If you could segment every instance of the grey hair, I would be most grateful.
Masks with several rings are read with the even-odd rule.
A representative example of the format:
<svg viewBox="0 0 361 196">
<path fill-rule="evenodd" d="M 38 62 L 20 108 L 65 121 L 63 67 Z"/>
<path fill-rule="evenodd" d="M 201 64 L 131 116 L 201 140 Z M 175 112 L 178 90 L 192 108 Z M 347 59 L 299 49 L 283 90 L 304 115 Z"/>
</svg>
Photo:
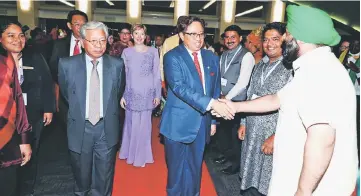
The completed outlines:
<svg viewBox="0 0 361 196">
<path fill-rule="evenodd" d="M 86 23 L 81 27 L 80 32 L 80 34 L 82 39 L 85 39 L 86 35 L 86 30 L 102 29 L 104 32 L 106 36 L 107 39 L 109 35 L 108 32 L 108 28 L 104 23 L 96 21 L 91 21 Z"/>
</svg>

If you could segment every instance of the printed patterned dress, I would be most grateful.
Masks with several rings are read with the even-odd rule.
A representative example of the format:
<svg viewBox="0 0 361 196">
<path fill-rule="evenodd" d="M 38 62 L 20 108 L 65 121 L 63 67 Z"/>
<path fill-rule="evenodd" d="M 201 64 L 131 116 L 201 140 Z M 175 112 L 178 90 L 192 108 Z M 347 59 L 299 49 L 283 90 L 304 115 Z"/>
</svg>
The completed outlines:
<svg viewBox="0 0 361 196">
<path fill-rule="evenodd" d="M 267 195 L 270 180 L 272 172 L 272 155 L 265 155 L 262 151 L 262 146 L 266 139 L 275 133 L 278 116 L 278 111 L 265 114 L 247 114 L 246 121 L 246 130 L 245 139 L 242 146 L 240 172 L 241 184 L 241 190 L 246 190 L 252 187 L 256 188 L 262 194 Z M 281 89 L 289 82 L 292 77 L 292 71 L 285 68 L 282 63 L 282 57 L 276 61 L 270 64 L 267 55 L 256 65 L 252 74 L 249 88 L 247 94 L 247 99 L 250 100 L 256 97 L 277 93 Z M 263 79 L 263 86 L 262 83 L 262 77 Z"/>
<path fill-rule="evenodd" d="M 149 47 L 146 52 L 137 52 L 134 47 L 124 49 L 122 56 L 125 61 L 126 81 L 125 91 L 123 96 L 126 102 L 125 121 L 124 123 L 122 143 L 119 155 L 119 159 L 127 159 L 127 164 L 132 164 L 137 167 L 144 167 L 146 163 L 154 163 L 152 152 L 151 143 L 151 132 L 152 128 L 151 119 L 152 111 L 155 107 L 152 101 L 156 98 L 161 98 L 161 79 L 159 67 L 159 61 L 158 50 L 155 48 Z"/>
</svg>

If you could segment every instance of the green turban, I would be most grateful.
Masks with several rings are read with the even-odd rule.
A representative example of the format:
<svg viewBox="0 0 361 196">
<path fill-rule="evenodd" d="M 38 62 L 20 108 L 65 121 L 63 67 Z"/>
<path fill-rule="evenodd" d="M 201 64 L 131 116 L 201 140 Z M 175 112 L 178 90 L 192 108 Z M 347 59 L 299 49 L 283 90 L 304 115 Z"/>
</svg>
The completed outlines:
<svg viewBox="0 0 361 196">
<path fill-rule="evenodd" d="M 341 37 L 335 29 L 332 20 L 329 15 L 325 12 L 319 9 L 303 6 L 289 5 L 286 10 L 287 14 L 287 29 L 295 39 L 308 43 L 318 44 L 322 44 L 326 45 L 331 46 L 337 45 L 340 41 Z"/>
</svg>

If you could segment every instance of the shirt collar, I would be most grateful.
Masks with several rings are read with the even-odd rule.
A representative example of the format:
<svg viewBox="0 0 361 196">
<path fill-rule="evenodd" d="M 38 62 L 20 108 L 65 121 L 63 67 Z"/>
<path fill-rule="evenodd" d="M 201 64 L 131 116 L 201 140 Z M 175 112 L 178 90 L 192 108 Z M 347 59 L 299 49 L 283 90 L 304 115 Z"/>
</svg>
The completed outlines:
<svg viewBox="0 0 361 196">
<path fill-rule="evenodd" d="M 90 62 L 94 60 L 89 56 L 86 54 L 85 53 L 86 61 L 87 62 L 89 62 L 92 63 Z M 102 65 L 103 59 L 103 57 L 99 57 L 101 58 L 95 59 L 99 62 L 98 65 Z"/>
<path fill-rule="evenodd" d="M 186 49 L 191 56 L 192 58 L 193 56 L 192 52 L 193 53 L 191 50 L 190 50 L 184 45 Z M 201 54 L 201 50 L 197 51 L 198 58 Z"/>
<path fill-rule="evenodd" d="M 266 54 L 262 59 L 262 61 L 264 64 L 268 64 L 270 59 L 269 58 Z M 273 62 L 273 63 L 283 60 L 283 56 L 281 55 L 277 60 Z"/>
<path fill-rule="evenodd" d="M 71 42 L 75 42 L 73 43 L 77 42 L 75 41 L 79 39 L 76 39 L 73 33 L 71 35 Z"/>
<path fill-rule="evenodd" d="M 296 71 L 298 69 L 302 66 L 306 66 L 312 63 L 309 62 L 311 62 L 315 59 L 321 58 L 325 55 L 324 54 L 331 52 L 331 48 L 328 46 L 322 46 L 307 52 L 299 57 L 299 58 L 294 61 L 292 65 L 294 70 Z"/>
</svg>

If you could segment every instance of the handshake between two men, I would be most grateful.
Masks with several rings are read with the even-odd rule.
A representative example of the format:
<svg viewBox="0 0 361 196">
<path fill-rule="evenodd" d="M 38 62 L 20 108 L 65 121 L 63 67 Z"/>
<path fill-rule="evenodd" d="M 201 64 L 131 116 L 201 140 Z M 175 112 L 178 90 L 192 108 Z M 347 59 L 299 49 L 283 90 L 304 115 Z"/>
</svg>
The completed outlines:
<svg viewBox="0 0 361 196">
<path fill-rule="evenodd" d="M 214 100 L 211 106 L 211 114 L 217 117 L 221 117 L 225 119 L 226 120 L 230 120 L 234 119 L 235 113 L 239 112 L 237 109 L 236 104 L 229 100 L 225 99 L 217 99 L 219 100 Z"/>
</svg>

